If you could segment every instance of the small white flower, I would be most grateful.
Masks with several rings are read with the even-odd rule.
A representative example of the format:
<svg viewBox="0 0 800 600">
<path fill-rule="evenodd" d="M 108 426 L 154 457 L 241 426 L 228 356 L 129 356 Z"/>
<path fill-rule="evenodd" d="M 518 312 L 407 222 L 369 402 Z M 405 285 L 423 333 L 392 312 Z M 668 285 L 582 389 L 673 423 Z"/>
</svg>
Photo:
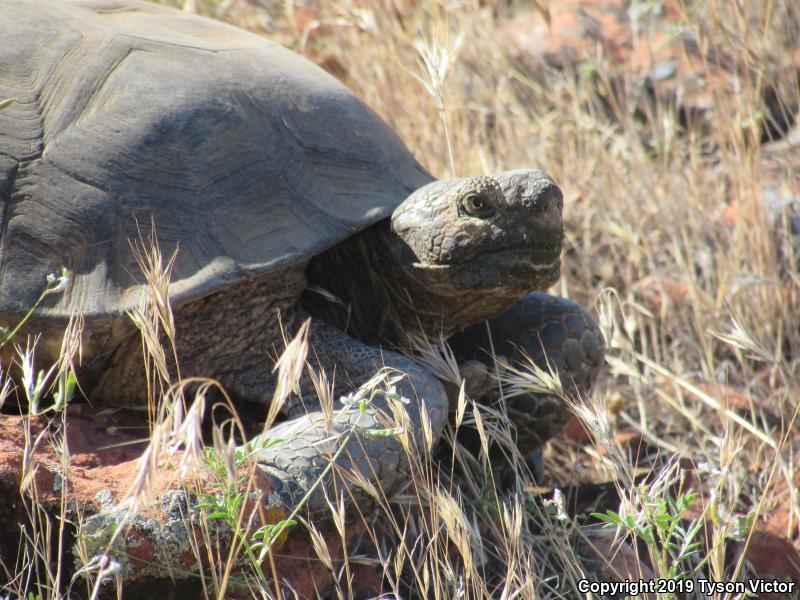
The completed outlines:
<svg viewBox="0 0 800 600">
<path fill-rule="evenodd" d="M 69 284 L 71 280 L 71 274 L 68 270 L 64 269 L 59 277 L 53 273 L 48 274 L 46 278 L 48 286 L 55 284 L 55 286 L 47 289 L 46 294 L 57 293 L 63 291 Z"/>
<path fill-rule="evenodd" d="M 544 505 L 553 507 L 555 510 L 555 517 L 560 521 L 565 522 L 570 520 L 565 510 L 565 499 L 563 494 L 559 488 L 555 488 L 553 495 L 553 498 L 548 500 L 544 500 Z"/>
<path fill-rule="evenodd" d="M 353 393 L 343 396 L 341 396 L 339 400 L 342 405 L 346 407 L 351 407 L 357 404 L 358 401 Z"/>
<path fill-rule="evenodd" d="M 398 392 L 396 386 L 390 385 L 384 393 L 385 397 L 388 399 L 397 401 L 405 405 L 410 404 L 411 400 L 410 398 L 404 396 Z"/>
</svg>

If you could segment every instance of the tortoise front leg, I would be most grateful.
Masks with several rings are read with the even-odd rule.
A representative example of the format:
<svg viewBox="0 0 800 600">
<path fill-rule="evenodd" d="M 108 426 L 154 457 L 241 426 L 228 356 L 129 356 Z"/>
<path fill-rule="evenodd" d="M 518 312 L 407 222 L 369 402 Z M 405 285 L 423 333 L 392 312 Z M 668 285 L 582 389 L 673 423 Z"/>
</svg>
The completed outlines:
<svg viewBox="0 0 800 600">
<path fill-rule="evenodd" d="M 392 415 L 391 403 L 404 409 L 408 417 L 404 429 L 413 450 L 421 451 L 426 443 L 423 422 L 423 403 L 430 425 L 431 441 L 435 444 L 443 429 L 448 410 L 448 399 L 442 383 L 414 361 L 400 354 L 366 345 L 321 321 L 314 320 L 308 342 L 323 369 L 339 380 L 346 378 L 352 392 L 385 367 L 402 376 L 395 384 L 395 399 L 378 393 L 366 409 L 360 410 L 358 406 L 336 406 L 328 422 L 322 410 L 316 410 L 276 425 L 266 432 L 267 437 L 282 439 L 282 443 L 259 451 L 256 457 L 258 464 L 270 478 L 286 508 L 293 509 L 326 471 L 333 456 L 339 454 L 335 464 L 346 471 L 357 470 L 370 483 L 388 496 L 397 492 L 410 481 L 412 474 L 406 451 L 397 435 L 375 436 L 374 432 L 387 426 L 385 415 Z M 306 505 L 312 516 L 328 510 L 324 491 L 333 499 L 332 477 L 328 476 L 315 488 Z M 346 478 L 337 477 L 338 489 L 364 513 L 370 502 L 369 493 Z"/>
<path fill-rule="evenodd" d="M 486 402 L 497 401 L 500 395 L 497 380 L 493 376 L 496 368 L 491 352 L 513 366 L 522 370 L 530 369 L 526 356 L 544 371 L 555 369 L 561 381 L 564 393 L 576 399 L 590 393 L 604 360 L 604 340 L 595 321 L 588 312 L 574 302 L 535 291 L 528 294 L 510 309 L 495 319 L 480 324 L 473 326 L 450 338 L 449 343 L 454 352 L 473 398 Z M 510 419 L 516 425 L 518 446 L 524 455 L 539 448 L 550 438 L 562 429 L 571 415 L 565 401 L 554 393 L 527 393 L 512 396 L 505 388 L 506 406 Z"/>
<path fill-rule="evenodd" d="M 326 496 L 336 505 L 339 492 L 343 494 L 349 514 L 353 508 L 367 515 L 373 498 L 364 488 L 353 483 L 351 478 L 335 476 L 327 469 L 336 454 L 335 469 L 352 472 L 357 470 L 366 482 L 387 496 L 395 494 L 412 480 L 412 469 L 400 436 L 374 436 L 369 433 L 394 424 L 384 422 L 381 413 L 392 414 L 390 403 L 400 403 L 408 417 L 404 425 L 411 452 L 423 451 L 427 442 L 423 429 L 423 404 L 430 424 L 430 442 L 437 442 L 447 416 L 448 400 L 442 384 L 422 367 L 403 355 L 366 346 L 323 322 L 313 320 L 309 337 L 309 363 L 317 359 L 330 377 L 350 384 L 350 392 L 386 367 L 403 377 L 394 384 L 397 401 L 378 394 L 364 411 L 355 406 L 336 405 L 329 421 L 317 404 L 309 401 L 309 413 L 280 423 L 266 432 L 267 438 L 283 440 L 276 445 L 256 451 L 253 457 L 264 476 L 253 479 L 254 488 L 237 480 L 237 493 L 266 492 L 265 508 L 277 509 L 282 519 L 300 506 L 302 516 L 316 520 L 330 516 Z M 135 512 L 111 493 L 106 504 L 96 509 L 94 496 L 87 496 L 91 504 L 84 521 L 81 546 L 90 557 L 110 555 L 109 540 L 114 540 L 113 555 L 122 559 L 126 585 L 138 582 L 145 586 L 152 577 L 194 578 L 199 568 L 195 556 L 227 556 L 231 539 L 223 520 L 209 519 L 195 497 L 197 485 L 215 485 L 216 477 L 208 466 L 198 467 L 187 484 L 170 480 L 178 471 L 178 460 L 166 456 L 166 482 L 158 481 L 168 489 Z M 266 360 L 264 370 L 254 377 L 249 371 L 228 380 L 250 396 L 269 398 L 276 385 Z M 112 483 L 115 490 L 130 490 L 137 475 L 137 464 L 132 460 L 130 468 L 120 471 L 116 463 L 103 474 L 94 475 L 97 482 L 122 475 L 131 479 Z M 276 514 L 269 509 L 252 522 L 262 525 L 274 523 Z M 248 453 L 264 439 L 260 435 L 241 450 Z M 208 537 L 195 538 L 193 531 L 208 531 Z M 206 540 L 214 540 L 208 550 L 202 547 Z M 125 535 L 115 535 L 124 523 Z M 299 504 L 313 487 L 306 504 Z M 242 524 L 250 536 L 249 524 Z"/>
</svg>

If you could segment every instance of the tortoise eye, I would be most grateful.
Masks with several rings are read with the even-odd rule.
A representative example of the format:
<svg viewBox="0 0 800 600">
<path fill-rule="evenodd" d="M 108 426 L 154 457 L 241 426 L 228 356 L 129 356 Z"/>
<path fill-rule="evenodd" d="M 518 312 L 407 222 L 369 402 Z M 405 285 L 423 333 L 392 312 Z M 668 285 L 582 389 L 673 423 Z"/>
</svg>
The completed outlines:
<svg viewBox="0 0 800 600">
<path fill-rule="evenodd" d="M 462 200 L 462 208 L 470 216 L 483 218 L 490 216 L 494 213 L 494 208 L 489 198 L 484 195 L 475 193 L 470 193 Z"/>
</svg>

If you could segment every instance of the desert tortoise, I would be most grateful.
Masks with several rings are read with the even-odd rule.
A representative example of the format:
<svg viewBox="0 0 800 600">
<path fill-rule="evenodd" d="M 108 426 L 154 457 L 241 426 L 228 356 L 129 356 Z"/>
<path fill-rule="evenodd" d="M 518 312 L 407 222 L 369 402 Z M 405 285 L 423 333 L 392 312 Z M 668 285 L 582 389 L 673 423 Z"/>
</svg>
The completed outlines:
<svg viewBox="0 0 800 600">
<path fill-rule="evenodd" d="M 532 169 L 439 181 L 422 168 L 391 128 L 333 77 L 283 47 L 227 25 L 136 0 L 0 0 L 0 98 L 17 98 L 0 116 L 0 325 L 17 321 L 37 297 L 47 274 L 66 264 L 75 276 L 63 296 L 50 298 L 30 322 L 29 331 L 45 333 L 39 351 L 55 355 L 61 328 L 75 310 L 84 314 L 85 327 L 82 383 L 91 394 L 122 405 L 140 401 L 145 391 L 140 343 L 125 314 L 145 293 L 129 244 L 153 220 L 164 256 L 177 250 L 170 289 L 182 375 L 212 375 L 239 399 L 267 402 L 275 386 L 271 350 L 282 347 L 282 329 L 292 334 L 310 314 L 314 317 L 309 338 L 315 362 L 337 377 L 337 392 L 346 392 L 387 366 L 405 374 L 396 391 L 408 401 L 411 443 L 423 444 L 422 405 L 435 441 L 442 429 L 449 404 L 442 384 L 416 362 L 391 349 L 405 329 L 448 334 L 504 312 L 530 290 L 544 290 L 558 280 L 562 234 L 560 189 L 543 173 Z M 269 433 L 286 441 L 263 452 L 259 459 L 289 503 L 294 503 L 329 462 L 323 445 L 354 422 L 375 422 L 377 410 L 389 411 L 387 399 L 379 397 L 365 416 L 342 408 L 329 424 L 308 399 L 290 401 L 285 410 L 293 417 Z M 342 459 L 391 493 L 408 481 L 409 471 L 398 439 L 355 435 Z M 307 291 L 313 285 L 339 297 L 349 310 Z M 326 506 L 321 492 L 311 497 L 311 510 Z"/>
</svg>

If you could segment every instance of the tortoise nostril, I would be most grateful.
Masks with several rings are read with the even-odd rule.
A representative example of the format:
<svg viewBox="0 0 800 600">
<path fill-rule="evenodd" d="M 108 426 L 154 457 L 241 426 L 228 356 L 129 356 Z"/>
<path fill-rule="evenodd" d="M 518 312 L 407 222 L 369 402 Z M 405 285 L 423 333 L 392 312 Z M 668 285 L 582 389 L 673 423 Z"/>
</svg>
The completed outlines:
<svg viewBox="0 0 800 600">
<path fill-rule="evenodd" d="M 554 185 L 549 185 L 533 199 L 533 209 L 538 212 L 545 212 L 553 210 L 557 211 L 561 211 L 563 204 L 563 195 L 561 189 Z"/>
</svg>

